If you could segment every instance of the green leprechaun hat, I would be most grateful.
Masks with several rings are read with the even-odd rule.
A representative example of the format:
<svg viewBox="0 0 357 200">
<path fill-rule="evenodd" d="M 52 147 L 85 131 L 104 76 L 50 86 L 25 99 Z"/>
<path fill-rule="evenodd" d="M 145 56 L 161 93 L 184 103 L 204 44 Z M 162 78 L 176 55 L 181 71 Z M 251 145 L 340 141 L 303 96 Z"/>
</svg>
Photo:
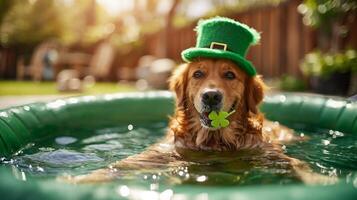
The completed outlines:
<svg viewBox="0 0 357 200">
<path fill-rule="evenodd" d="M 228 18 L 220 17 L 215 17 L 207 20 L 201 20 L 196 28 L 197 38 L 196 46 L 185 50 L 181 53 L 183 60 L 187 62 L 190 62 L 199 57 L 218 58 L 222 58 L 231 60 L 234 62 L 250 76 L 256 76 L 256 71 L 252 63 L 245 59 L 247 51 L 250 46 L 258 43 L 260 39 L 260 34 L 255 29 L 251 28 L 246 25 Z"/>
</svg>

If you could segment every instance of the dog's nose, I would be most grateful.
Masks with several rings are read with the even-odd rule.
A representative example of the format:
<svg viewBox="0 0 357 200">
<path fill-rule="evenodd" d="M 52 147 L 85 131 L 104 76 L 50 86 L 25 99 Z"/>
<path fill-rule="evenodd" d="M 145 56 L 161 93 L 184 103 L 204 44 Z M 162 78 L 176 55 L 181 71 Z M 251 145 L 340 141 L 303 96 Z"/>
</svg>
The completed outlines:
<svg viewBox="0 0 357 200">
<path fill-rule="evenodd" d="M 221 103 L 223 96 L 221 92 L 217 90 L 208 90 L 210 91 L 205 91 L 202 95 L 202 102 L 207 105 L 211 106 L 215 106 Z"/>
</svg>

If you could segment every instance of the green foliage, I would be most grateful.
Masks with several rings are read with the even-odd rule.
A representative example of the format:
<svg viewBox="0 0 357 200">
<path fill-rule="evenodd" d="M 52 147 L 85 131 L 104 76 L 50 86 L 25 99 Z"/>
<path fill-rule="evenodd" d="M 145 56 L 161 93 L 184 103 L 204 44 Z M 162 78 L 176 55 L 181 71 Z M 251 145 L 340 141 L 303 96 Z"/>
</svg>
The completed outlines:
<svg viewBox="0 0 357 200">
<path fill-rule="evenodd" d="M 299 12 L 304 15 L 304 24 L 315 27 L 320 27 L 330 23 L 334 20 L 344 15 L 349 12 L 357 11 L 357 0 L 305 0 L 298 8 Z"/>
<path fill-rule="evenodd" d="M 306 90 L 306 85 L 304 81 L 300 79 L 290 75 L 284 75 L 280 78 L 279 83 L 279 87 L 281 90 L 288 91 L 302 91 Z"/>
<path fill-rule="evenodd" d="M 356 73 L 357 73 L 357 54 L 356 50 L 350 50 L 345 51 L 344 53 L 338 53 L 334 54 L 330 53 L 326 53 L 324 54 L 319 51 L 312 52 L 306 55 L 301 65 L 302 72 L 308 76 L 328 76 L 336 72 L 340 72 L 341 73 L 350 71 Z"/>
<path fill-rule="evenodd" d="M 80 41 L 85 45 L 92 44 L 108 36 L 114 28 L 112 23 L 108 23 L 109 19 L 104 10 L 99 7 L 94 7 L 95 12 L 91 6 L 92 1 L 84 0 L 67 1 L 61 0 L 0 0 L 0 45 L 6 46 L 17 45 L 35 46 L 44 41 L 54 39 L 60 43 L 66 45 L 70 45 Z M 93 22 L 90 20 L 94 18 Z"/>
<path fill-rule="evenodd" d="M 44 40 L 55 38 L 60 38 L 63 34 L 64 27 L 64 23 L 60 17 L 61 10 L 55 4 L 54 0 L 38 1 L 32 1 L 35 3 L 32 4 L 28 1 L 22 1 L 14 0 L 14 3 L 11 9 L 5 17 L 1 26 L 1 32 L 0 43 L 4 45 L 10 45 L 14 44 L 25 45 L 29 45 L 37 43 Z"/>
<path fill-rule="evenodd" d="M 0 0 L 0 25 L 2 21 L 4 17 L 5 15 L 6 17 L 6 15 L 13 4 L 14 1 L 8 0 Z"/>
</svg>

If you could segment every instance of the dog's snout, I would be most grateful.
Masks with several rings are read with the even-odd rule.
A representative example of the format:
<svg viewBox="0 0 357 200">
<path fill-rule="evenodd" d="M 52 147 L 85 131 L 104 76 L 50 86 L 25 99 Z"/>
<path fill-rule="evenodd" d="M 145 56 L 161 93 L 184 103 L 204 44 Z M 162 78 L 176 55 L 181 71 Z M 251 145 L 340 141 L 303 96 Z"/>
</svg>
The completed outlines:
<svg viewBox="0 0 357 200">
<path fill-rule="evenodd" d="M 207 90 L 209 91 L 205 91 L 202 95 L 202 102 L 207 105 L 214 106 L 215 106 L 221 103 L 223 96 L 221 92 L 217 90 Z"/>
</svg>

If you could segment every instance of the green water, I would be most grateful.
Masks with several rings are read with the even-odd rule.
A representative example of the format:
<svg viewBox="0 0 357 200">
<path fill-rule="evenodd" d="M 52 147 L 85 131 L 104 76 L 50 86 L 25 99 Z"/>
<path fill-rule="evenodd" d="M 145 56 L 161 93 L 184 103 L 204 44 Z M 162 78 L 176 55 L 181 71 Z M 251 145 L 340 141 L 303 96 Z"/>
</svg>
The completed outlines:
<svg viewBox="0 0 357 200">
<path fill-rule="evenodd" d="M 30 144 L 10 159 L 1 159 L 2 165 L 11 169 L 14 176 L 30 179 L 51 179 L 64 174 L 84 174 L 96 169 L 103 168 L 116 161 L 141 152 L 147 147 L 161 138 L 167 130 L 167 124 L 163 122 L 147 125 L 127 125 L 96 130 L 78 130 L 64 132 L 58 136 L 52 137 Z M 218 153 L 208 152 L 192 153 L 188 166 L 155 170 L 130 170 L 120 174 L 114 181 L 123 184 L 140 184 L 154 190 L 162 185 L 166 186 L 175 185 L 253 185 L 302 183 L 291 171 L 286 161 L 272 158 L 268 152 L 257 151 L 250 151 Z M 357 135 L 348 134 L 327 130 L 316 130 L 310 129 L 310 131 L 304 130 L 296 130 L 296 134 L 310 139 L 303 141 L 284 145 L 283 149 L 287 155 L 307 162 L 315 172 L 329 176 L 337 176 L 342 181 L 357 186 Z"/>
</svg>

